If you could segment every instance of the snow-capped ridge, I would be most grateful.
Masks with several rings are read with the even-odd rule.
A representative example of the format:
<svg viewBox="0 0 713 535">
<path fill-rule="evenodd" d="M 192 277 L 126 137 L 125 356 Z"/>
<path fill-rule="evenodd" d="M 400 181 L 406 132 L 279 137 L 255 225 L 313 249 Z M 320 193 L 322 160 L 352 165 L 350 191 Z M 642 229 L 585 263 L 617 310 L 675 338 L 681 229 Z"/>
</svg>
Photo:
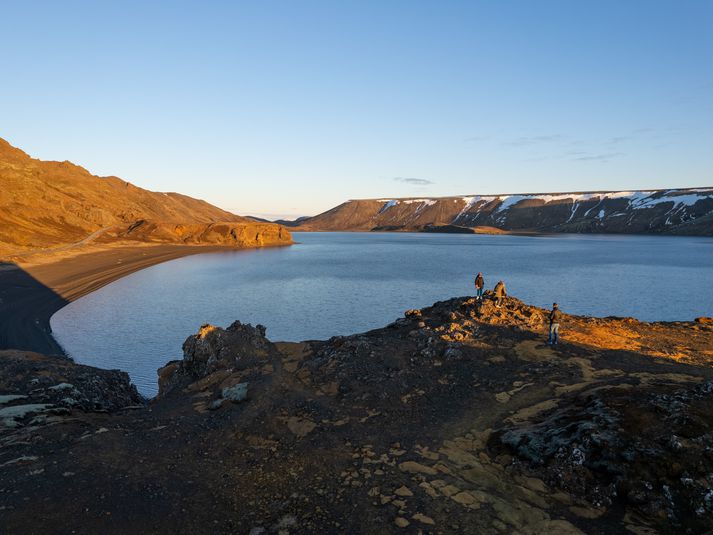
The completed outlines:
<svg viewBox="0 0 713 535">
<path fill-rule="evenodd" d="M 446 227 L 453 226 L 453 231 L 463 232 L 464 228 L 506 231 L 546 232 L 651 233 L 713 235 L 713 186 L 681 189 L 602 191 L 473 195 L 441 197 L 354 199 L 337 208 L 301 222 L 299 226 L 312 230 L 429 230 L 442 226 L 442 232 L 450 232 Z"/>
</svg>

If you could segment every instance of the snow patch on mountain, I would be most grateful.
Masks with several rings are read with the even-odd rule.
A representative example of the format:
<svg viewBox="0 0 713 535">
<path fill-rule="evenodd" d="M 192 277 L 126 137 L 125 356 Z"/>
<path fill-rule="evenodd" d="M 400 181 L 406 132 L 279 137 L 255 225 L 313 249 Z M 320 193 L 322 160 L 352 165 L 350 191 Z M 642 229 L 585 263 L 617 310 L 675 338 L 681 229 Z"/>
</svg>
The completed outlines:
<svg viewBox="0 0 713 535">
<path fill-rule="evenodd" d="M 705 199 L 713 198 L 713 191 L 706 194 L 697 193 L 684 195 L 678 195 L 664 196 L 657 198 L 650 197 L 642 198 L 630 201 L 632 208 L 637 209 L 649 208 L 658 204 L 670 202 L 674 202 L 674 207 L 679 206 L 693 206 L 698 202 Z"/>
<path fill-rule="evenodd" d="M 628 215 L 629 219 L 625 225 L 630 225 L 634 216 L 632 210 L 646 210 L 668 202 L 671 206 L 666 213 L 666 225 L 671 225 L 676 219 L 680 222 L 694 220 L 696 216 L 685 211 L 701 201 L 713 200 L 713 188 L 699 188 L 697 189 L 679 190 L 595 192 L 542 194 L 480 195 L 446 198 L 392 199 L 378 199 L 385 204 L 379 209 L 380 214 L 399 204 L 410 205 L 415 204 L 419 205 L 409 215 L 403 214 L 414 222 L 426 207 L 449 201 L 455 203 L 463 203 L 462 209 L 451 219 L 455 223 L 471 222 L 480 216 L 490 217 L 493 223 L 499 226 L 506 226 L 511 209 L 516 207 L 525 201 L 539 201 L 542 207 L 551 203 L 563 204 L 570 207 L 569 213 L 560 223 L 567 223 L 591 217 L 602 223 L 607 220 Z M 579 209 L 583 206 L 587 209 L 583 212 Z M 606 201 L 615 201 L 613 205 Z M 536 204 L 532 209 L 538 209 Z"/>
<path fill-rule="evenodd" d="M 399 200 L 379 200 L 379 202 L 385 202 L 384 206 L 380 209 L 379 213 L 383 213 L 384 212 L 390 208 L 399 204 Z"/>
<path fill-rule="evenodd" d="M 551 202 L 569 200 L 573 203 L 572 216 L 576 211 L 576 206 L 579 202 L 597 199 L 601 202 L 606 200 L 627 199 L 632 209 L 641 209 L 648 208 L 662 203 L 673 202 L 675 206 L 679 205 L 692 206 L 702 200 L 713 198 L 713 189 L 702 189 L 683 195 L 669 195 L 668 192 L 662 196 L 656 197 L 657 192 L 649 191 L 629 191 L 598 193 L 563 194 L 549 195 L 508 195 L 496 197 L 502 201 L 495 212 L 502 212 L 526 200 L 539 200 L 547 204 Z M 463 198 L 472 202 L 476 197 Z"/>
</svg>

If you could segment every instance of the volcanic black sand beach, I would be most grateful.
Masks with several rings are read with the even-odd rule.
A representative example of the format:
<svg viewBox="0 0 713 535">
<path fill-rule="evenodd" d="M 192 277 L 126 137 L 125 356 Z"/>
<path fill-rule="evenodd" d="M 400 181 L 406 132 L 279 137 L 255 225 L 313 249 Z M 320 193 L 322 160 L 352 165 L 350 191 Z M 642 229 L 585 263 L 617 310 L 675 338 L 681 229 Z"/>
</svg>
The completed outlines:
<svg viewBox="0 0 713 535">
<path fill-rule="evenodd" d="M 48 320 L 58 310 L 67 304 L 126 275 L 156 264 L 188 255 L 225 250 L 225 247 L 210 246 L 163 245 L 141 246 L 126 245 L 100 248 L 78 254 L 64 254 L 53 257 L 39 256 L 29 257 L 29 262 L 0 262 L 0 349 L 23 349 L 49 354 L 63 354 L 62 349 L 52 337 Z"/>
</svg>

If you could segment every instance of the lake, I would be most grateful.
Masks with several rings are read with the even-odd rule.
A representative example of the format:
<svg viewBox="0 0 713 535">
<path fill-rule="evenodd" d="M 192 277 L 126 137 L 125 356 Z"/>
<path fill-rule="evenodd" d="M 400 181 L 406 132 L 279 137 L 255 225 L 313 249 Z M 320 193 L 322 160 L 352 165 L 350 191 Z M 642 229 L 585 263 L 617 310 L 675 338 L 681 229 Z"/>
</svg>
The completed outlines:
<svg viewBox="0 0 713 535">
<path fill-rule="evenodd" d="M 531 304 L 547 307 L 557 300 L 564 312 L 602 316 L 632 316 L 644 320 L 690 320 L 697 316 L 713 315 L 713 238 L 599 235 L 508 236 L 402 233 L 294 233 L 294 240 L 300 243 L 290 247 L 201 254 L 166 262 L 129 275 L 64 307 L 50 319 L 54 337 L 77 362 L 104 368 L 117 368 L 128 372 L 141 393 L 152 397 L 157 391 L 156 369 L 170 360 L 182 358 L 182 342 L 206 322 L 226 327 L 235 320 L 267 326 L 267 335 L 272 341 L 320 339 L 378 328 L 401 316 L 407 308 L 420 308 L 451 297 L 472 294 L 474 273 L 483 271 L 488 289 L 502 278 L 511 294 Z"/>
</svg>

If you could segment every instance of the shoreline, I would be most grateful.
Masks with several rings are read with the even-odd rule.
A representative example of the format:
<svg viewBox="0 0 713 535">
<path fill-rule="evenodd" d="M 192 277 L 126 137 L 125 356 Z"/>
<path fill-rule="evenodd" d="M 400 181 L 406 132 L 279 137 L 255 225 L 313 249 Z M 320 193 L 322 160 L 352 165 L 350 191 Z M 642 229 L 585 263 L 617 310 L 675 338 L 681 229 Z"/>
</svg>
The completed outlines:
<svg viewBox="0 0 713 535">
<path fill-rule="evenodd" d="M 712 239 L 713 235 L 699 234 L 680 234 L 621 232 L 551 232 L 531 230 L 504 230 L 501 232 L 470 232 L 466 233 L 454 232 L 426 232 L 419 230 L 384 230 L 354 229 L 327 230 L 315 229 L 306 229 L 299 227 L 286 226 L 291 233 L 297 232 L 308 233 L 365 233 L 376 234 L 380 233 L 389 234 L 440 234 L 447 235 L 460 234 L 464 235 L 534 237 L 571 236 L 600 237 L 621 237 L 625 236 L 646 237 L 677 238 L 697 238 Z"/>
<path fill-rule="evenodd" d="M 35 253 L 25 260 L 17 255 L 13 258 L 5 255 L 6 260 L 0 259 L 0 349 L 22 349 L 39 353 L 66 356 L 66 352 L 53 337 L 50 325 L 52 315 L 68 304 L 125 276 L 160 263 L 197 254 L 242 251 L 250 249 L 213 245 L 160 244 L 121 242 L 110 244 L 94 244 L 60 252 L 50 251 Z M 391 233 L 395 231 L 307 231 L 293 230 L 294 232 L 325 233 L 333 232 L 362 233 Z M 398 231 L 397 233 L 421 234 L 420 232 Z M 552 236 L 552 234 L 542 234 L 538 236 Z M 515 233 L 504 233 L 511 236 Z"/>
<path fill-rule="evenodd" d="M 52 315 L 68 304 L 125 276 L 160 263 L 196 254 L 248 250 L 240 248 L 206 245 L 183 245 L 161 244 L 151 245 L 116 244 L 62 255 L 56 258 L 39 255 L 32 262 L 0 262 L 0 349 L 20 349 L 46 354 L 67 356 L 65 352 L 52 335 L 49 322 Z"/>
</svg>

